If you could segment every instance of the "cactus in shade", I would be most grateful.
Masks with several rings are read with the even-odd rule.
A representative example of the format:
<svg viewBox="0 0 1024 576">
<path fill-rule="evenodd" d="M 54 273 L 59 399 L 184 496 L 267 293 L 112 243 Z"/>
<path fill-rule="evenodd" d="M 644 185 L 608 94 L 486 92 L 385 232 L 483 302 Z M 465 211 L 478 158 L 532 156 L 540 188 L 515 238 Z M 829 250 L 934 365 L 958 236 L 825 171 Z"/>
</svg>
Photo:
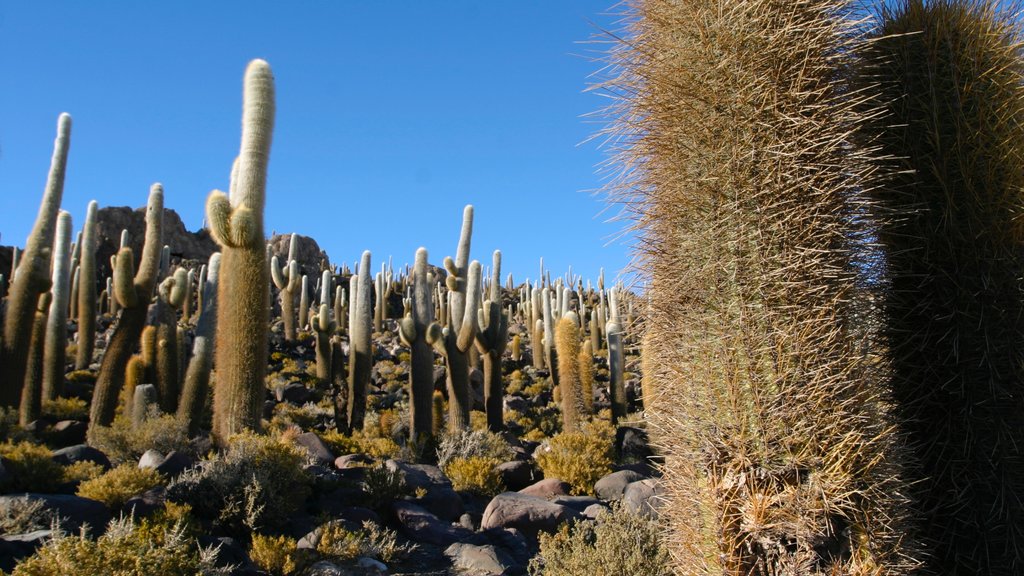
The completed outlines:
<svg viewBox="0 0 1024 576">
<path fill-rule="evenodd" d="M 51 400 L 57 397 L 62 390 L 65 370 L 67 342 L 67 320 L 70 282 L 70 244 L 72 223 L 70 213 L 61 211 L 58 217 L 53 250 L 52 297 L 47 316 L 41 395 L 43 400 Z"/>
<path fill-rule="evenodd" d="M 516 334 L 512 337 L 510 345 L 511 359 L 516 362 L 521 362 L 522 358 L 522 349 L 521 336 L 518 334 Z"/>
<path fill-rule="evenodd" d="M 558 374 L 558 381 L 563 419 L 563 431 L 574 431 L 578 428 L 583 405 L 578 359 L 580 352 L 580 333 L 578 325 L 578 318 L 575 312 L 568 312 L 559 320 L 555 333 L 555 344 L 559 360 L 557 364 Z"/>
<path fill-rule="evenodd" d="M 344 431 L 347 423 L 347 415 L 348 373 L 346 369 L 346 360 L 342 346 L 342 338 L 336 335 L 330 339 L 331 351 L 331 392 L 335 415 L 335 425 L 337 430 Z"/>
<path fill-rule="evenodd" d="M 318 312 L 311 317 L 310 324 L 315 335 L 316 371 L 317 377 L 323 384 L 331 384 L 332 353 L 331 336 L 336 331 L 336 322 L 330 318 L 331 310 L 327 304 L 321 304 Z"/>
<path fill-rule="evenodd" d="M 128 362 L 125 369 L 125 379 L 123 387 L 119 396 L 122 409 L 122 414 L 131 421 L 135 392 L 135 388 L 145 382 L 145 366 L 141 356 L 137 354 L 131 357 Z"/>
<path fill-rule="evenodd" d="M 265 256 L 263 222 L 267 168 L 274 117 L 274 83 L 269 65 L 264 60 L 253 60 L 245 72 L 241 148 L 233 168 L 229 196 L 219 191 L 212 192 L 207 202 L 207 215 L 213 237 L 222 246 L 222 252 L 218 298 L 217 340 L 215 350 L 217 381 L 214 391 L 214 438 L 223 447 L 229 437 L 248 429 L 259 430 L 268 350 L 267 330 L 270 274 Z"/>
<path fill-rule="evenodd" d="M 97 213 L 98 207 L 96 201 L 91 201 L 88 206 L 86 218 L 82 233 L 82 241 L 79 247 L 80 259 L 78 276 L 77 311 L 78 326 L 75 368 L 81 370 L 88 368 L 92 361 L 95 340 L 97 309 L 97 273 L 96 250 L 98 245 L 97 238 Z"/>
<path fill-rule="evenodd" d="M 899 575 L 914 571 L 919 555 L 907 499 L 906 447 L 896 428 L 888 384 L 865 348 L 853 300 L 858 297 L 857 234 L 871 208 L 865 193 L 877 184 L 878 166 L 852 140 L 873 114 L 860 109 L 867 94 L 848 85 L 859 23 L 842 15 L 856 4 L 845 0 L 719 0 L 644 0 L 627 17 L 628 39 L 610 58 L 621 75 L 608 86 L 621 96 L 614 110 L 623 178 L 617 182 L 636 216 L 649 301 L 645 308 L 645 356 L 658 396 L 645 399 L 650 439 L 664 450 L 664 503 L 659 511 L 674 573 L 733 575 Z M 622 302 L 629 327 L 630 302 Z"/>
<path fill-rule="evenodd" d="M 187 271 L 179 267 L 173 274 L 168 276 L 159 284 L 156 308 L 157 325 L 156 332 L 156 378 L 155 382 L 160 398 L 160 409 L 166 413 L 173 413 L 177 410 L 180 388 L 180 369 L 181 363 L 178 342 L 176 309 L 181 308 L 188 292 L 186 284 L 188 280 Z"/>
<path fill-rule="evenodd" d="M 483 302 L 483 307 L 478 312 L 478 330 L 475 341 L 477 349 L 481 356 L 484 376 L 484 400 L 488 429 L 495 433 L 504 429 L 503 407 L 504 393 L 501 358 L 508 340 L 508 318 L 501 305 L 501 289 L 500 280 L 501 252 L 496 250 L 493 255 L 489 298 Z"/>
<path fill-rule="evenodd" d="M 445 409 L 444 404 L 445 401 L 442 392 L 435 390 L 432 395 L 432 403 L 431 407 L 432 415 L 432 434 L 435 438 L 439 438 L 444 432 Z"/>
<path fill-rule="evenodd" d="M 0 346 L 0 406 L 16 407 L 20 405 L 20 398 L 25 376 L 30 338 L 40 295 L 50 289 L 51 277 L 51 257 L 55 227 L 63 192 L 64 178 L 70 141 L 71 119 L 66 113 L 59 117 L 54 149 L 45 189 L 37 218 L 11 280 L 4 321 L 2 342 Z"/>
<path fill-rule="evenodd" d="M 628 407 L 624 381 L 624 353 L 623 332 L 618 313 L 616 293 L 613 289 L 609 292 L 610 314 L 610 319 L 605 327 L 605 334 L 607 341 L 609 380 L 611 403 L 612 422 L 616 423 L 627 415 Z"/>
<path fill-rule="evenodd" d="M 147 384 L 156 382 L 158 347 L 158 334 L 156 325 L 148 325 L 144 327 L 140 336 L 140 353 L 142 364 L 144 368 L 144 380 Z"/>
<path fill-rule="evenodd" d="M 137 429 L 150 417 L 150 407 L 159 404 L 159 395 L 156 387 L 152 384 L 145 384 L 136 385 L 133 391 L 131 415 L 130 416 L 133 429 Z"/>
<path fill-rule="evenodd" d="M 428 278 L 428 254 L 426 249 L 421 247 L 416 252 L 412 276 L 413 285 L 409 313 L 399 322 L 399 334 L 404 344 L 410 348 L 410 369 L 409 382 L 410 404 L 410 440 L 415 444 L 433 435 L 434 428 L 432 406 L 432 401 L 434 389 L 433 376 L 434 357 L 431 345 L 427 340 L 427 333 L 434 324 L 434 306 L 432 300 L 432 291 Z"/>
<path fill-rule="evenodd" d="M 333 303 L 335 320 L 338 325 L 338 331 L 340 332 L 345 330 L 347 326 L 347 320 L 348 316 L 347 311 L 347 303 L 345 289 L 340 285 L 335 288 L 334 305 Z"/>
<path fill-rule="evenodd" d="M 286 341 L 293 342 L 296 338 L 296 327 L 295 292 L 300 288 L 301 280 L 298 264 L 295 258 L 297 253 L 297 236 L 293 233 L 290 238 L 289 244 L 288 259 L 283 269 L 279 264 L 277 256 L 272 256 L 270 266 L 273 282 L 280 292 L 279 296 L 281 307 L 281 313 Z"/>
<path fill-rule="evenodd" d="M 925 565 L 931 572 L 945 574 L 1021 574 L 1024 570 L 1024 459 L 1024 251 L 1024 83 L 1024 61 L 1021 56 L 1024 28 L 1015 5 L 974 0 L 904 0 L 885 5 L 864 52 L 863 84 L 882 87 L 876 102 L 887 113 L 878 117 L 872 142 L 892 161 L 893 176 L 872 194 L 885 215 L 877 235 L 887 250 L 887 341 L 900 422 L 916 451 L 919 481 L 914 485 L 915 507 L 925 520 L 924 540 L 932 552 Z"/>
<path fill-rule="evenodd" d="M 38 300 L 38 309 L 35 314 L 30 337 L 23 388 L 20 399 L 19 416 L 19 425 L 24 426 L 39 418 L 41 411 L 41 391 L 43 372 L 47 316 L 51 298 L 50 292 L 44 292 Z"/>
<path fill-rule="evenodd" d="M 355 430 L 361 430 L 365 414 L 367 389 L 373 364 L 372 351 L 372 316 L 371 293 L 372 287 L 370 267 L 371 255 L 370 251 L 363 251 L 358 271 L 352 278 L 352 316 L 350 320 L 350 343 L 349 372 L 345 432 L 350 433 Z"/>
<path fill-rule="evenodd" d="M 125 246 L 117 252 L 114 273 L 114 294 L 121 307 L 116 328 L 105 351 L 96 383 L 90 408 L 90 431 L 99 426 L 109 426 L 113 420 L 119 394 L 124 382 L 125 368 L 138 343 L 147 319 L 147 311 L 154 289 L 161 251 L 163 222 L 163 190 L 161 184 L 154 184 L 150 191 L 145 218 L 146 226 L 144 243 L 137 273 L 135 269 L 133 250 Z"/>
<path fill-rule="evenodd" d="M 184 382 L 181 388 L 181 398 L 178 402 L 178 418 L 187 425 L 189 437 L 199 433 L 199 427 L 210 386 L 210 373 L 213 368 L 213 344 L 217 329 L 217 282 L 220 271 L 220 252 L 214 252 L 210 257 L 210 261 L 201 275 L 204 280 L 201 284 L 200 301 L 202 305 L 199 311 L 199 320 L 196 324 L 196 339 L 193 343 L 193 354 L 186 370 Z"/>
</svg>

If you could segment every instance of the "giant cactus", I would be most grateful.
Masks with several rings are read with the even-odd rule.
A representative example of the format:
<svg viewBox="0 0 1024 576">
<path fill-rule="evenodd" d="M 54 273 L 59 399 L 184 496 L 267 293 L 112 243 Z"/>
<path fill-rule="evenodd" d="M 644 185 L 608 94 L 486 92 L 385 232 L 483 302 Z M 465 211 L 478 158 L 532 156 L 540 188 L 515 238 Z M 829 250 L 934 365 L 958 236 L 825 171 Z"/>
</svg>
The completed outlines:
<svg viewBox="0 0 1024 576">
<path fill-rule="evenodd" d="M 265 202 L 267 169 L 275 111 L 274 82 L 270 67 L 265 61 L 256 59 L 247 66 L 244 82 L 242 134 L 240 151 L 233 168 L 229 196 L 219 191 L 212 192 L 207 201 L 207 215 L 214 238 L 222 248 L 215 357 L 217 380 L 214 392 L 214 435 L 218 444 L 225 445 L 229 437 L 247 429 L 259 430 L 268 350 L 267 330 L 270 275 L 264 249 L 263 213 Z"/>
<path fill-rule="evenodd" d="M 508 339 L 508 318 L 502 306 L 500 278 L 501 260 L 501 252 L 497 249 L 493 255 L 489 298 L 483 302 L 483 307 L 479 312 L 476 340 L 477 349 L 481 355 L 484 375 L 484 402 L 488 428 L 495 433 L 504 429 L 503 409 L 504 391 L 502 376 L 502 358 Z"/>
<path fill-rule="evenodd" d="M 729 575 L 904 574 L 913 569 L 917 555 L 907 501 L 906 450 L 895 430 L 889 386 L 865 350 L 853 299 L 859 295 L 855 237 L 870 207 L 863 195 L 877 171 L 851 139 L 867 118 L 859 107 L 866 93 L 850 91 L 848 79 L 856 23 L 839 17 L 854 4 L 845 0 L 643 0 L 636 2 L 628 41 L 613 57 L 620 71 L 622 166 L 626 172 L 621 189 L 637 217 L 647 290 L 645 355 L 659 396 L 645 399 L 652 440 L 664 448 L 665 501 L 660 512 L 676 573 Z M 628 327 L 631 304 L 624 303 Z"/>
<path fill-rule="evenodd" d="M 414 445 L 430 437 L 433 433 L 432 410 L 434 356 L 431 346 L 427 339 L 427 333 L 431 326 L 439 326 L 433 323 L 434 306 L 432 300 L 432 291 L 428 279 L 428 254 L 426 249 L 421 247 L 416 253 L 412 275 L 413 284 L 410 312 L 399 322 L 399 334 L 404 344 L 410 348 L 410 370 L 409 381 L 410 403 L 410 438 Z"/>
<path fill-rule="evenodd" d="M 1021 51 L 1024 32 L 1018 12 L 1001 11 L 999 3 L 974 0 L 904 0 L 887 4 L 865 53 L 864 84 L 883 87 L 877 100 L 887 113 L 878 117 L 876 145 L 895 162 L 893 179 L 874 193 L 886 216 L 878 236 L 888 250 L 888 340 L 901 425 L 909 433 L 920 464 L 915 505 L 925 519 L 925 537 L 933 552 L 926 563 L 932 573 L 1008 575 L 1024 573 L 1024 456 L 1024 226 L 1024 62 Z"/>
<path fill-rule="evenodd" d="M 217 292 L 221 254 L 215 252 L 211 257 L 203 275 L 201 305 L 195 332 L 195 339 L 193 345 L 193 355 L 186 372 L 180 400 L 178 405 L 177 414 L 188 427 L 190 435 L 195 435 L 199 430 L 199 424 L 208 393 L 213 360 L 213 352 L 214 340 L 217 328 Z"/>
<path fill-rule="evenodd" d="M 47 317 L 47 323 L 44 347 L 44 359 L 41 388 L 41 399 L 51 400 L 57 397 L 62 390 L 65 370 L 67 342 L 67 316 L 69 296 L 70 264 L 71 217 L 69 213 L 61 211 L 58 217 L 54 245 L 52 280 L 52 297 Z"/>
<path fill-rule="evenodd" d="M 117 254 L 114 272 L 114 293 L 121 306 L 121 310 L 116 328 L 104 353 L 90 408 L 90 433 L 98 426 L 109 426 L 113 420 L 120 391 L 124 383 L 125 368 L 138 343 L 146 321 L 147 311 L 154 289 L 162 245 L 163 211 L 163 190 L 161 184 L 154 184 L 150 191 L 145 217 L 146 225 L 145 238 L 138 270 L 135 271 L 133 250 L 127 247 L 121 248 Z"/>
<path fill-rule="evenodd" d="M 50 289 L 51 253 L 55 226 L 62 197 L 71 129 L 71 117 L 65 113 L 59 117 L 53 154 L 43 197 L 37 218 L 16 268 L 17 274 L 12 274 L 0 348 L 0 406 L 19 407 L 21 393 L 24 382 L 30 337 L 40 295 Z"/>
<path fill-rule="evenodd" d="M 96 336 L 97 274 L 96 252 L 98 244 L 97 239 L 97 201 L 91 201 L 88 206 L 86 218 L 83 228 L 81 243 L 79 247 L 80 257 L 79 269 L 77 277 L 78 286 L 77 299 L 77 346 L 75 366 L 77 370 L 87 369 L 91 364 Z"/>
<path fill-rule="evenodd" d="M 372 317 L 371 292 L 372 288 L 370 267 L 371 255 L 370 251 L 363 251 L 357 274 L 353 276 L 351 285 L 353 301 L 351 305 L 349 372 L 347 402 L 347 416 L 344 430 L 349 433 L 362 428 L 365 414 L 367 388 L 369 384 L 373 362 L 372 353 Z"/>
</svg>

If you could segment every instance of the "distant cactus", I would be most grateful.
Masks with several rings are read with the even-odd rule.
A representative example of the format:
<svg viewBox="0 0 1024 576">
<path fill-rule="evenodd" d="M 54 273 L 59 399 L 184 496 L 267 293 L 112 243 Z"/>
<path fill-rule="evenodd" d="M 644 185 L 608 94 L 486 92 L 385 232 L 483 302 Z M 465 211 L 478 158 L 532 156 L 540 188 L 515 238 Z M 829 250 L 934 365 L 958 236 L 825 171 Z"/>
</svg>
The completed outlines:
<svg viewBox="0 0 1024 576">
<path fill-rule="evenodd" d="M 428 254 L 426 249 L 421 247 L 416 252 L 412 277 L 413 284 L 410 313 L 402 319 L 399 325 L 399 334 L 404 344 L 410 348 L 410 371 L 409 382 L 410 404 L 410 440 L 416 444 L 433 435 L 434 428 L 432 407 L 434 387 L 433 369 L 434 365 L 433 349 L 427 339 L 427 333 L 434 321 L 434 306 L 432 300 L 432 291 L 428 281 Z"/>
<path fill-rule="evenodd" d="M 113 420 L 120 391 L 124 383 L 125 368 L 138 343 L 145 325 L 148 307 L 154 290 L 162 245 L 163 217 L 163 190 L 161 184 L 154 184 L 150 190 L 145 219 L 146 229 L 142 253 L 137 273 L 134 266 L 134 256 L 130 247 L 121 248 L 117 254 L 114 272 L 114 294 L 122 307 L 116 328 L 104 353 L 90 408 L 90 432 L 98 426 L 109 426 Z"/>
<path fill-rule="evenodd" d="M 81 244 L 79 248 L 80 256 L 79 270 L 77 278 L 78 283 L 77 306 L 77 345 L 75 366 L 76 370 L 87 369 L 92 362 L 95 339 L 97 310 L 97 274 L 96 251 L 98 245 L 97 238 L 97 215 L 98 207 L 96 201 L 91 201 L 88 206 L 85 223 L 83 227 Z"/>
<path fill-rule="evenodd" d="M 270 266 L 273 282 L 280 292 L 279 296 L 281 307 L 281 315 L 284 328 L 285 340 L 289 342 L 296 341 L 296 329 L 295 292 L 300 288 L 301 280 L 298 263 L 295 259 L 297 251 L 297 236 L 293 233 L 290 237 L 288 259 L 282 269 L 276 256 L 272 257 Z"/>
<path fill-rule="evenodd" d="M 372 351 L 372 317 L 371 294 L 372 287 L 370 267 L 371 255 L 370 251 L 363 251 L 358 271 L 352 278 L 353 301 L 351 305 L 349 371 L 346 427 L 345 432 L 350 433 L 354 430 L 362 430 L 365 413 L 367 389 L 373 364 Z"/>
<path fill-rule="evenodd" d="M 4 318 L 3 337 L 0 343 L 0 406 L 18 407 L 20 403 L 33 324 L 40 295 L 50 289 L 51 277 L 51 256 L 55 226 L 62 197 L 71 129 L 71 116 L 61 113 L 58 123 L 54 149 L 45 189 L 37 218 L 18 263 L 16 273 L 12 275 Z"/>
<path fill-rule="evenodd" d="M 145 383 L 145 367 L 141 355 L 133 355 L 129 360 L 125 369 L 125 380 L 124 385 L 120 394 L 120 400 L 123 415 L 131 421 L 134 403 L 135 393 L 135 389 L 139 386 Z"/>
<path fill-rule="evenodd" d="M 309 324 L 309 318 L 310 304 L 308 280 L 308 276 L 304 274 L 301 277 L 299 300 L 298 322 L 297 326 L 299 330 L 305 330 Z"/>
<path fill-rule="evenodd" d="M 885 112 L 876 123 L 880 153 L 895 160 L 893 178 L 873 193 L 885 216 L 878 234 L 885 248 L 889 278 L 887 334 L 899 414 L 920 462 L 914 504 L 924 518 L 925 538 L 933 554 L 926 561 L 929 571 L 948 575 L 1024 573 L 1024 460 L 1024 232 L 1024 68 L 1021 49 L 1024 33 L 1018 8 L 1011 3 L 964 0 L 902 0 L 882 8 L 879 24 L 862 54 L 867 61 L 863 84 L 882 87 L 877 102 Z"/>
<path fill-rule="evenodd" d="M 502 378 L 502 358 L 508 339 L 508 318 L 502 307 L 500 278 L 501 262 L 501 252 L 497 249 L 493 254 L 489 300 L 484 300 L 482 309 L 478 311 L 478 331 L 476 335 L 476 347 L 482 358 L 484 377 L 484 400 L 488 429 L 495 433 L 504 429 L 503 407 L 504 389 Z"/>
<path fill-rule="evenodd" d="M 618 313 L 616 293 L 613 289 L 609 292 L 610 318 L 605 328 L 605 333 L 607 341 L 611 404 L 612 422 L 616 423 L 627 415 L 628 407 L 624 381 L 624 355 L 623 332 Z M 643 372 L 644 377 L 647 377 L 647 372 Z"/>
<path fill-rule="evenodd" d="M 159 286 L 156 306 L 157 326 L 157 341 L 156 384 L 160 398 L 160 408 L 165 413 L 176 413 L 180 391 L 180 368 L 181 364 L 177 330 L 177 309 L 182 307 L 188 291 L 187 287 L 188 275 L 185 269 L 179 268 L 171 275 L 167 276 Z"/>
<path fill-rule="evenodd" d="M 215 355 L 217 381 L 214 391 L 214 437 L 219 446 L 225 446 L 229 437 L 249 429 L 259 431 L 268 349 L 268 314 L 270 274 L 265 256 L 263 221 L 267 172 L 275 110 L 273 75 L 267 62 L 256 59 L 245 69 L 241 149 L 233 167 L 229 196 L 219 191 L 212 192 L 207 202 L 207 214 L 213 238 L 222 246 Z"/>
<path fill-rule="evenodd" d="M 58 218 L 54 243 L 51 299 L 47 319 L 41 396 L 42 400 L 53 400 L 62 392 L 66 360 L 67 339 L 67 322 L 70 276 L 70 244 L 72 223 L 70 213 L 60 211 Z"/>
<path fill-rule="evenodd" d="M 331 384 L 332 352 L 331 337 L 336 329 L 336 322 L 330 318 L 331 308 L 326 304 L 321 304 L 318 312 L 311 317 L 310 324 L 315 337 L 316 371 L 318 380 L 327 385 Z"/>
<path fill-rule="evenodd" d="M 582 402 L 583 413 L 589 417 L 594 415 L 594 362 L 593 351 L 591 340 L 588 339 L 583 341 L 581 349 L 578 355 L 578 370 L 580 382 L 580 391 Z"/>
<path fill-rule="evenodd" d="M 177 416 L 188 426 L 190 437 L 198 433 L 201 416 L 208 395 L 213 359 L 213 349 L 217 326 L 217 294 L 221 253 L 213 253 L 205 270 L 200 299 L 202 306 L 199 310 L 199 318 L 196 324 L 192 358 L 186 371 L 181 396 L 177 410 Z"/>
</svg>

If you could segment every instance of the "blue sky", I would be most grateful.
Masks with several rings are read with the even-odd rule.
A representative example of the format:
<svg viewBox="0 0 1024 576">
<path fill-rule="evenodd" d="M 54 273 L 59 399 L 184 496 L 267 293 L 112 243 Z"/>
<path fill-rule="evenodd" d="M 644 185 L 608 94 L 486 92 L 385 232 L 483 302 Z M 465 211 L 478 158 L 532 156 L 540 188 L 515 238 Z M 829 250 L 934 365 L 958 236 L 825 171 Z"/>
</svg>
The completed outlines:
<svg viewBox="0 0 1024 576">
<path fill-rule="evenodd" d="M 143 205 L 151 182 L 164 183 L 166 205 L 179 213 L 190 230 L 201 227 L 205 198 L 213 188 L 227 189 L 231 162 L 239 147 L 242 74 L 247 61 L 258 56 L 270 62 L 277 80 L 277 117 L 270 166 L 265 221 L 267 232 L 296 232 L 314 237 L 336 262 L 354 262 L 365 248 L 373 251 L 375 265 L 392 255 L 397 266 L 412 261 L 417 247 L 426 245 L 435 264 L 455 251 L 464 204 L 477 207 L 472 256 L 487 265 L 494 248 L 503 250 L 504 271 L 535 279 L 540 256 L 556 275 L 569 267 L 593 279 L 602 265 L 611 278 L 628 263 L 628 241 L 617 239 L 625 223 L 608 221 L 616 211 L 590 192 L 604 183 L 597 167 L 606 156 L 593 142 L 582 143 L 600 127 L 582 116 L 606 105 L 599 95 L 584 92 L 599 64 L 590 59 L 604 46 L 585 43 L 603 28 L 615 28 L 614 1 L 441 1 L 151 2 L 4 0 L 0 10 L 0 243 L 23 245 L 38 208 L 59 112 L 68 111 L 74 120 L 64 203 L 79 228 L 91 198 L 102 206 Z"/>
</svg>

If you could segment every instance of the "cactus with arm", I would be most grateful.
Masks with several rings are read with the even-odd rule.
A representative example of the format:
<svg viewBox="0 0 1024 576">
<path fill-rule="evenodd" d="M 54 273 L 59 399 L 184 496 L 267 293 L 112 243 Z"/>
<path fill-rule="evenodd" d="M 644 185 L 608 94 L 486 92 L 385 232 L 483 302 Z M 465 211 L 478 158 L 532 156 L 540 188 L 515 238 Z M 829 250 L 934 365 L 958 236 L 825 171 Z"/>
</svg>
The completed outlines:
<svg viewBox="0 0 1024 576">
<path fill-rule="evenodd" d="M 503 404 L 504 392 L 502 380 L 501 359 L 508 341 L 508 318 L 501 305 L 501 289 L 500 280 L 501 252 L 497 249 L 493 254 L 492 275 L 489 298 L 484 301 L 482 309 L 478 311 L 478 331 L 476 335 L 476 346 L 482 358 L 484 377 L 484 401 L 488 428 L 493 432 L 499 432 L 504 428 L 503 413 Z"/>
<path fill-rule="evenodd" d="M 414 445 L 433 434 L 432 400 L 433 394 L 433 351 L 427 339 L 428 331 L 434 326 L 432 292 L 427 276 L 428 258 L 427 250 L 421 247 L 417 250 L 413 271 L 413 284 L 410 313 L 405 316 L 399 324 L 399 333 L 403 343 L 410 348 L 410 362 L 411 366 L 409 378 L 410 408 L 410 438 Z"/>
</svg>

